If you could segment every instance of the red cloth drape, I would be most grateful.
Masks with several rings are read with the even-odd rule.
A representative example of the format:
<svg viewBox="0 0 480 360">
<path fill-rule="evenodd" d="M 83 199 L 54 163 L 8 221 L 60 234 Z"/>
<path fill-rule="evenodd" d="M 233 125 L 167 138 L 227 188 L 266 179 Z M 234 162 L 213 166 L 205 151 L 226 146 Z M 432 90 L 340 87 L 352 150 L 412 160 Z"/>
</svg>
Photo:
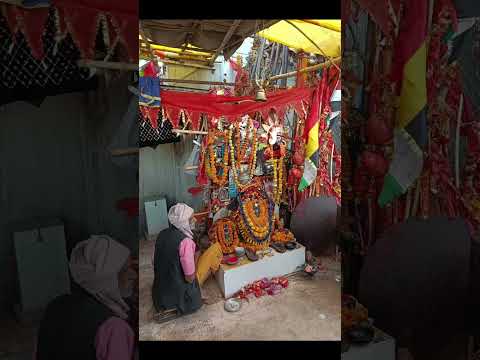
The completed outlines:
<svg viewBox="0 0 480 360">
<path fill-rule="evenodd" d="M 252 96 L 243 96 L 239 97 L 218 95 L 214 94 L 192 93 L 162 90 L 161 95 L 161 105 L 165 111 L 168 118 L 176 129 L 179 124 L 179 115 L 181 111 L 185 112 L 192 122 L 192 128 L 198 130 L 201 114 L 211 117 L 218 117 L 223 116 L 232 121 L 245 115 L 259 112 L 263 117 L 267 117 L 270 110 L 275 111 L 282 118 L 289 107 L 293 107 L 298 114 L 303 118 L 305 116 L 304 112 L 311 102 L 313 88 L 295 88 L 293 89 L 283 90 L 267 93 L 267 102 L 257 102 Z"/>
<path fill-rule="evenodd" d="M 375 23 L 377 23 L 380 28 L 384 34 L 389 34 L 391 29 L 390 24 L 389 2 L 384 0 L 357 0 L 360 7 L 366 10 L 372 18 Z M 390 0 L 390 3 L 392 6 L 393 11 L 397 14 L 400 7 L 400 0 Z"/>
</svg>

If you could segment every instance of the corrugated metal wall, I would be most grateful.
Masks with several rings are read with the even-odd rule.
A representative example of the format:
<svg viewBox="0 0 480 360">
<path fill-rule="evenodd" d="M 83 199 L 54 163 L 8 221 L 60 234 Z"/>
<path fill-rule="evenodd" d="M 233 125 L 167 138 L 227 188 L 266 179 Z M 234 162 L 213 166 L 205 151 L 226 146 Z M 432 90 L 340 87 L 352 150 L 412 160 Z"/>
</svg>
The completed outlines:
<svg viewBox="0 0 480 360">
<path fill-rule="evenodd" d="M 184 136 L 180 143 L 159 145 L 155 150 L 151 148 L 142 148 L 140 152 L 140 205 L 141 209 L 140 214 L 140 230 L 142 234 L 146 230 L 145 223 L 144 202 L 152 197 L 166 197 L 169 206 L 182 201 L 197 210 L 202 206 L 201 195 L 194 197 L 188 192 L 188 188 L 196 186 L 195 177 L 184 172 L 183 168 L 193 148 L 193 136 Z M 186 67 L 169 65 L 166 74 L 168 78 L 210 81 L 221 81 L 234 82 L 235 75 L 228 62 L 215 63 L 215 72 L 204 69 L 197 69 Z M 210 85 L 179 84 L 179 85 L 199 89 L 208 89 Z M 220 58 L 217 62 L 224 59 Z"/>
<path fill-rule="evenodd" d="M 137 241 L 137 218 L 128 219 L 125 213 L 116 209 L 116 202 L 125 197 L 137 196 L 138 188 L 135 170 L 120 168 L 113 163 L 106 148 L 121 120 L 131 96 L 127 89 L 128 79 L 124 78 L 113 82 L 106 91 L 93 94 L 76 93 L 47 98 L 39 108 L 23 102 L 13 103 L 0 108 L 0 286 L 0 307 L 10 301 L 15 287 L 15 274 L 13 242 L 9 228 L 10 224 L 36 217 L 59 217 L 65 220 L 69 249 L 78 241 L 88 238 L 90 234 L 106 233 L 128 245 L 135 254 L 138 250 Z"/>
</svg>

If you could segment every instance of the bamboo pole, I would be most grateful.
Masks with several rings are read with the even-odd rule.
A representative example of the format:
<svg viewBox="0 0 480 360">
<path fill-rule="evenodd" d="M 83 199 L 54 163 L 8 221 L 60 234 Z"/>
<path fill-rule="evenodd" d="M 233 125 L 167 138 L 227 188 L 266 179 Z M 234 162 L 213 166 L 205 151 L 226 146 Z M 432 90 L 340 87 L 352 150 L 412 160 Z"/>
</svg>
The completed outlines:
<svg viewBox="0 0 480 360">
<path fill-rule="evenodd" d="M 220 45 L 215 52 L 211 59 L 209 63 L 210 66 L 212 66 L 218 56 L 223 50 L 226 45 L 235 32 L 238 27 L 242 21 L 243 20 L 235 20 L 224 37 Z"/>
<path fill-rule="evenodd" d="M 110 150 L 111 155 L 116 156 L 122 156 L 135 155 L 139 153 L 139 148 L 125 148 L 123 149 L 114 149 Z"/>
<path fill-rule="evenodd" d="M 180 66 L 197 68 L 201 69 L 205 69 L 214 71 L 215 69 L 215 67 L 205 66 L 206 65 L 201 65 L 190 63 L 183 62 L 172 60 L 165 59 L 161 59 L 161 62 L 168 64 L 176 65 Z"/>
<path fill-rule="evenodd" d="M 207 211 L 203 212 L 194 213 L 193 216 L 197 217 L 198 216 L 202 216 L 207 215 L 210 213 Z"/>
<path fill-rule="evenodd" d="M 281 79 L 298 76 L 297 75 L 298 72 L 302 73 L 314 71 L 325 67 L 331 64 L 336 63 L 338 63 L 337 64 L 341 62 L 341 57 L 338 57 L 331 60 L 329 60 L 320 64 L 314 65 L 300 70 L 274 76 L 269 78 L 268 81 L 275 81 Z"/>
<path fill-rule="evenodd" d="M 115 62 L 102 61 L 84 60 L 80 60 L 76 62 L 79 67 L 90 68 L 96 68 L 116 70 L 127 71 L 138 71 L 139 67 L 138 64 L 131 63 Z"/>
<path fill-rule="evenodd" d="M 184 55 L 172 52 L 169 52 L 157 50 L 153 50 L 154 55 L 159 57 L 161 58 L 165 58 L 175 60 L 183 60 L 202 63 L 206 64 L 209 60 L 210 62 L 210 57 L 207 57 L 195 55 L 190 55 L 188 54 Z M 142 47 L 139 52 L 143 55 L 150 56 L 148 50 L 144 47 Z"/>
<path fill-rule="evenodd" d="M 235 84 L 233 83 L 219 82 L 210 81 L 198 80 L 178 79 L 160 79 L 162 83 L 168 82 L 179 83 L 195 84 L 210 85 L 220 85 L 231 86 L 235 86 Z"/>
</svg>

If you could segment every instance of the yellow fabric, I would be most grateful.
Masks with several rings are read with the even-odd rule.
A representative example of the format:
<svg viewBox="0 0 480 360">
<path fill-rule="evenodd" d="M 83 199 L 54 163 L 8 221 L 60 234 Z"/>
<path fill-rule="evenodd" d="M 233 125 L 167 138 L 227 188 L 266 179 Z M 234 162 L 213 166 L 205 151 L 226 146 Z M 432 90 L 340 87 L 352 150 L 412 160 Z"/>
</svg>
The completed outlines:
<svg viewBox="0 0 480 360">
<path fill-rule="evenodd" d="M 319 147 L 319 121 L 317 121 L 314 126 L 310 129 L 308 136 L 308 141 L 306 147 L 306 158 L 310 158 L 314 153 L 318 151 Z"/>
<path fill-rule="evenodd" d="M 402 86 L 397 115 L 397 127 L 404 128 L 409 124 L 426 105 L 427 101 L 426 84 L 426 57 L 427 55 L 425 41 L 422 45 L 409 60 L 404 67 L 404 74 L 402 82 Z"/>
<path fill-rule="evenodd" d="M 223 254 L 219 243 L 218 242 L 211 245 L 200 257 L 198 261 L 197 268 L 197 279 L 200 286 L 202 286 L 206 279 L 207 279 L 211 272 L 215 272 L 219 269 L 223 256 Z"/>
<path fill-rule="evenodd" d="M 306 21 L 298 20 L 289 20 L 298 27 L 320 47 L 327 56 L 336 57 L 341 55 L 341 20 L 310 20 Z M 323 55 L 321 51 L 316 47 L 300 32 L 294 26 L 283 20 L 278 22 L 266 29 L 259 32 L 259 35 L 271 41 L 280 43 L 294 49 L 301 50 L 308 53 Z"/>
</svg>

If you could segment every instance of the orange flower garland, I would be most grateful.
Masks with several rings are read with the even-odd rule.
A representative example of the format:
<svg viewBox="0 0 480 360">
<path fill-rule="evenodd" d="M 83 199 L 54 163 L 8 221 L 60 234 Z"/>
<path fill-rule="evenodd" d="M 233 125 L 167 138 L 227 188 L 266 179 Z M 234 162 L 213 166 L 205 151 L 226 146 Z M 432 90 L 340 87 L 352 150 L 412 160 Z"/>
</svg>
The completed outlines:
<svg viewBox="0 0 480 360">
<path fill-rule="evenodd" d="M 239 231 L 242 236 L 242 245 L 246 248 L 255 251 L 268 249 L 273 223 L 271 203 L 264 193 L 263 197 L 258 189 L 250 189 L 247 193 L 243 193 L 239 195 L 239 208 L 235 214 L 235 218 Z"/>
<path fill-rule="evenodd" d="M 256 163 L 257 141 L 257 133 L 252 121 L 252 139 L 251 150 L 248 162 L 249 167 L 248 169 L 249 179 L 249 183 L 253 179 L 255 170 Z M 238 173 L 235 156 L 235 148 L 233 142 L 233 126 L 231 126 L 229 132 L 229 140 L 231 163 L 233 174 L 234 180 L 236 185 L 239 190 L 243 189 L 246 186 L 241 184 L 238 178 Z M 248 137 L 247 135 L 244 142 L 247 143 Z M 241 159 L 238 159 L 239 163 L 240 163 L 239 168 L 241 165 Z M 241 149 L 240 154 L 241 156 Z M 237 149 L 238 152 L 238 146 Z"/>
<path fill-rule="evenodd" d="M 273 164 L 273 182 L 274 190 L 273 194 L 274 202 L 275 204 L 279 204 L 281 200 L 282 193 L 283 179 L 283 158 L 279 158 L 281 159 L 276 159 L 270 160 Z"/>
<path fill-rule="evenodd" d="M 229 150 L 227 146 L 227 137 L 226 133 L 220 131 L 214 130 L 209 132 L 207 150 L 208 148 L 208 159 L 205 160 L 205 169 L 207 174 L 212 181 L 214 183 L 220 186 L 224 186 L 228 181 L 228 170 Z M 225 147 L 223 156 L 222 167 L 223 171 L 220 177 L 217 176 L 217 171 L 216 164 L 217 160 L 216 156 L 215 143 L 218 138 L 223 138 L 225 143 Z"/>
<path fill-rule="evenodd" d="M 246 135 L 242 142 L 240 141 L 241 139 L 240 122 L 237 122 L 235 126 L 236 126 L 236 142 L 235 146 L 237 151 L 237 161 L 241 164 L 244 160 L 247 151 L 248 145 L 248 137 L 249 139 L 248 130 L 250 130 L 251 137 L 254 138 L 255 134 L 255 129 L 252 118 L 249 118 L 249 121 Z"/>
<path fill-rule="evenodd" d="M 229 254 L 234 252 L 239 243 L 239 239 L 235 222 L 228 218 L 223 218 L 218 220 L 214 223 L 210 229 L 208 234 L 210 239 L 213 243 L 219 242 L 221 249 L 224 254 Z"/>
<path fill-rule="evenodd" d="M 293 234 L 293 233 L 286 229 L 276 229 L 273 234 L 271 238 L 273 242 L 278 242 L 285 243 L 296 240 Z"/>
</svg>

